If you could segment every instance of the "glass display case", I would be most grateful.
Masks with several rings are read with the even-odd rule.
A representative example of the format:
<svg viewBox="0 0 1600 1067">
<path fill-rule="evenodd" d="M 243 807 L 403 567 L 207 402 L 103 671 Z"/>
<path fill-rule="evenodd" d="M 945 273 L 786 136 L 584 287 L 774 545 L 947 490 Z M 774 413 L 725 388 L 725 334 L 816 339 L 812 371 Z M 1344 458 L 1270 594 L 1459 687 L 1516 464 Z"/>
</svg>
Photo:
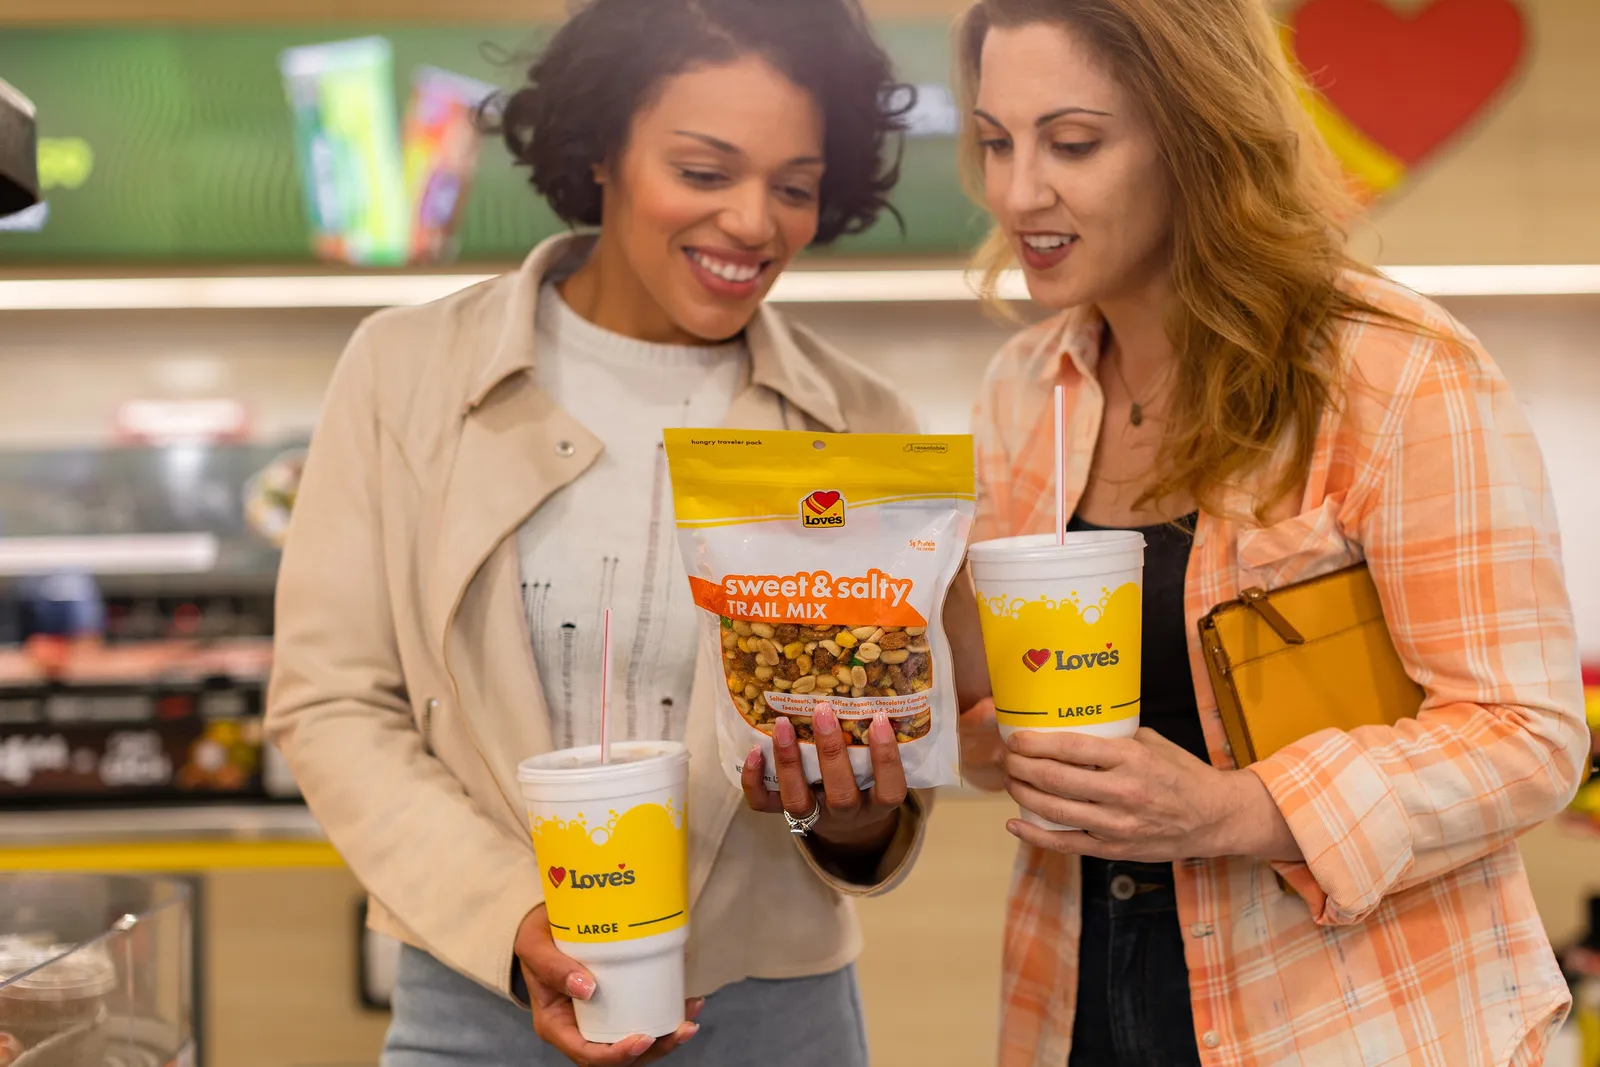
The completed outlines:
<svg viewBox="0 0 1600 1067">
<path fill-rule="evenodd" d="M 188 1067 L 194 1060 L 191 890 L 184 882 L 161 878 L 56 874 L 0 874 L 0 1067 Z"/>
</svg>

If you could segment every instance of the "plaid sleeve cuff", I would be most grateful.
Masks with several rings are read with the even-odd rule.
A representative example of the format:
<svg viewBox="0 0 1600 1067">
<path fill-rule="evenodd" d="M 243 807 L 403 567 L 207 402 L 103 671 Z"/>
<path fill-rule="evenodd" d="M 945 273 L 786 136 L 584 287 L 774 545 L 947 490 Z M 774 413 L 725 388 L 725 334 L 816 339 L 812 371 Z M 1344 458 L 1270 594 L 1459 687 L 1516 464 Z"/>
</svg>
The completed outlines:
<svg viewBox="0 0 1600 1067">
<path fill-rule="evenodd" d="M 1343 925 L 1364 921 L 1414 862 L 1408 816 L 1382 767 L 1345 732 L 1328 729 L 1313 734 L 1246 768 L 1262 779 L 1305 857 L 1305 862 L 1272 865 L 1291 887 L 1306 899 L 1318 924 Z"/>
</svg>

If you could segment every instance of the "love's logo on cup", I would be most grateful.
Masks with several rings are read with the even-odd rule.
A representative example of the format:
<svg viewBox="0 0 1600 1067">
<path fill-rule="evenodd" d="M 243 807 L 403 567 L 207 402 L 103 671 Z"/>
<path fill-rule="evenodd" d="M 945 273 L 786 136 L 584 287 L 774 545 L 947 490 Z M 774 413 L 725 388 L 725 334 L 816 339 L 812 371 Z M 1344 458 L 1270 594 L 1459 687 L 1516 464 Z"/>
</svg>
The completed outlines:
<svg viewBox="0 0 1600 1067">
<path fill-rule="evenodd" d="M 819 490 L 811 493 L 800 502 L 800 521 L 806 529 L 843 527 L 846 523 L 846 501 L 840 492 L 832 490 Z"/>
<path fill-rule="evenodd" d="M 1003 725 L 1031 729 L 1078 726 L 1119 721 L 1139 715 L 1142 594 L 1139 585 L 1130 581 L 1114 590 L 1101 588 L 1099 597 L 1086 605 L 1077 591 L 1059 600 L 1043 597 L 1029 600 L 979 594 L 980 616 L 999 722 Z"/>
<path fill-rule="evenodd" d="M 532 818 L 530 828 L 538 861 L 544 866 L 547 882 L 545 902 L 553 935 L 559 941 L 590 943 L 624 941 L 667 932 L 683 926 L 687 920 L 687 859 L 686 824 L 681 811 L 672 802 L 639 804 L 620 814 L 612 810 L 605 825 L 593 829 L 582 815 L 569 819 Z"/>
</svg>

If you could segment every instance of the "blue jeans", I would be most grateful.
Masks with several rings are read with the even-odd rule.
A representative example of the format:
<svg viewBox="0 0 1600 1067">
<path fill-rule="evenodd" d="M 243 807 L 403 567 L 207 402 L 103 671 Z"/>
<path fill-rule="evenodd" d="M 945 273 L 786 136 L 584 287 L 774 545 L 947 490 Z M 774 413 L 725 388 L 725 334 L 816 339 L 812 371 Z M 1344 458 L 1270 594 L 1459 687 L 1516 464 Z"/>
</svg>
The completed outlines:
<svg viewBox="0 0 1600 1067">
<path fill-rule="evenodd" d="M 1201 1061 L 1195 1035 L 1189 983 L 1171 865 L 1112 862 L 1087 858 L 1083 860 L 1083 918 L 1080 944 L 1077 1007 L 1069 1067 L 1200 1067 Z"/>
<path fill-rule="evenodd" d="M 853 966 L 828 975 L 776 981 L 748 979 L 726 987 L 709 996 L 699 1019 L 701 1030 L 691 1041 L 662 1061 L 675 1067 L 866 1067 L 869 1063 L 863 1014 Z M 447 968 L 425 952 L 403 948 L 393 995 L 393 1017 L 380 1062 L 385 1067 L 568 1067 L 569 1061 L 535 1035 L 528 1011 Z"/>
</svg>

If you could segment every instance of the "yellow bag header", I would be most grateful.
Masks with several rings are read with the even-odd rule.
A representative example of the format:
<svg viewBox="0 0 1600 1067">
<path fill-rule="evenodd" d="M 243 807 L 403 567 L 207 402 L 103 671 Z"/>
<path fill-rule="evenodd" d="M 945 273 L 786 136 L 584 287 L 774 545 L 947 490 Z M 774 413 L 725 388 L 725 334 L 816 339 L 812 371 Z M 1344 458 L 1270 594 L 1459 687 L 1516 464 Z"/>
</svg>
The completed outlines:
<svg viewBox="0 0 1600 1067">
<path fill-rule="evenodd" d="M 813 528 L 846 526 L 850 510 L 909 500 L 926 499 L 975 500 L 975 462 L 973 440 L 969 435 L 832 434 L 789 431 L 746 431 L 719 429 L 668 429 L 665 440 L 673 481 L 675 511 L 679 528 L 788 520 Z"/>
</svg>

